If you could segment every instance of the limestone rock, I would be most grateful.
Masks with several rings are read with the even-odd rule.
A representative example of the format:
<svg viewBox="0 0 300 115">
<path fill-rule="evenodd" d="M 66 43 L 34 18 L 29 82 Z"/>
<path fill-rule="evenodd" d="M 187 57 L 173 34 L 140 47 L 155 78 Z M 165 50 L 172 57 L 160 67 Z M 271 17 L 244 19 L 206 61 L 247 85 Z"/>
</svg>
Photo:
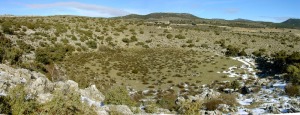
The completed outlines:
<svg viewBox="0 0 300 115">
<path fill-rule="evenodd" d="M 109 112 L 112 112 L 124 115 L 133 115 L 133 113 L 127 105 L 111 105 L 107 106 L 109 107 Z"/>
<path fill-rule="evenodd" d="M 95 85 L 91 85 L 91 86 L 82 90 L 82 88 L 80 91 L 81 95 L 87 97 L 96 101 L 104 101 L 105 97 L 96 87 Z"/>
<path fill-rule="evenodd" d="M 215 91 L 212 89 L 204 88 L 203 92 L 200 94 L 194 96 L 198 99 L 196 100 L 202 100 L 207 99 L 216 98 L 221 94 L 219 92 Z"/>
<path fill-rule="evenodd" d="M 80 92 L 79 91 L 78 83 L 75 83 L 77 82 L 70 80 L 65 81 L 67 82 L 59 81 L 54 83 L 54 89 L 57 90 L 68 91 L 72 90 Z"/>
<path fill-rule="evenodd" d="M 44 93 L 46 94 L 38 94 L 37 97 L 37 101 L 41 103 L 45 103 L 51 101 L 53 97 L 53 95 L 49 93 Z"/>
<path fill-rule="evenodd" d="M 271 113 L 276 114 L 280 114 L 281 112 L 277 107 L 273 106 L 268 106 L 267 109 L 268 112 Z"/>
<path fill-rule="evenodd" d="M 226 104 L 219 104 L 219 105 L 217 109 L 224 112 L 230 112 L 230 106 Z"/>
<path fill-rule="evenodd" d="M 32 73 L 31 71 L 31 79 L 36 79 L 40 77 L 47 77 L 43 74 L 38 72 L 33 71 Z"/>
<path fill-rule="evenodd" d="M 157 108 L 157 113 L 162 114 L 170 114 L 171 113 L 170 110 L 161 108 Z"/>
<path fill-rule="evenodd" d="M 0 93 L 4 93 L 8 92 L 8 90 L 16 85 L 20 84 L 24 84 L 28 82 L 30 79 L 30 71 L 23 69 L 15 69 L 6 65 L 2 64 L 0 64 Z"/>
<path fill-rule="evenodd" d="M 44 77 L 39 77 L 27 86 L 27 91 L 28 89 L 29 93 L 39 95 L 37 94 L 42 94 L 50 92 L 53 90 L 53 83 L 51 81 Z"/>
</svg>

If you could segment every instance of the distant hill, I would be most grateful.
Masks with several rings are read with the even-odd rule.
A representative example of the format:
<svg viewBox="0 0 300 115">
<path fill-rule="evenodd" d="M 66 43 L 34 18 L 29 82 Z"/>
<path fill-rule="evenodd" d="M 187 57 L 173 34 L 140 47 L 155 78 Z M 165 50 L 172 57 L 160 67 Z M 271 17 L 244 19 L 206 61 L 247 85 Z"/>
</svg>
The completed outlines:
<svg viewBox="0 0 300 115">
<path fill-rule="evenodd" d="M 233 21 L 246 22 L 254 22 L 251 20 L 239 18 L 238 19 L 234 19 Z"/>
<path fill-rule="evenodd" d="M 200 19 L 200 18 L 194 15 L 187 13 L 153 13 L 145 15 L 132 14 L 125 16 L 120 17 L 116 17 L 114 18 L 130 19 L 136 19 L 153 20 L 165 20 L 163 19 L 172 20 L 193 20 Z"/>
<path fill-rule="evenodd" d="M 289 19 L 285 21 L 280 24 L 284 24 L 297 27 L 299 28 L 300 26 L 300 19 Z"/>
<path fill-rule="evenodd" d="M 151 14 L 144 15 L 132 14 L 124 16 L 118 17 L 113 17 L 116 19 L 134 19 L 138 20 L 157 21 L 157 20 L 164 21 L 170 21 L 171 23 L 184 24 L 201 23 L 205 24 L 218 25 L 236 27 L 255 28 L 275 27 L 278 28 L 289 28 L 300 29 L 300 19 L 289 19 L 281 23 L 266 22 L 260 21 L 256 21 L 245 19 L 240 18 L 232 20 L 218 19 L 210 19 L 200 18 L 194 15 L 187 13 L 149 13 Z"/>
</svg>

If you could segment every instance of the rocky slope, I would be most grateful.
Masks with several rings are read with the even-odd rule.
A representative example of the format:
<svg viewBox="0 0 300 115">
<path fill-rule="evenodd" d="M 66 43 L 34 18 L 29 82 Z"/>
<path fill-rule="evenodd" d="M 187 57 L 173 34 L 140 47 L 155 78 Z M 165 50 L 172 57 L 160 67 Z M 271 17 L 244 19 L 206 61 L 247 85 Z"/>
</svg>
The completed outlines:
<svg viewBox="0 0 300 115">
<path fill-rule="evenodd" d="M 22 85 L 26 87 L 23 89 L 27 92 L 27 96 L 31 96 L 34 97 L 36 96 L 35 100 L 36 100 L 40 103 L 46 103 L 52 100 L 52 99 L 55 95 L 55 91 L 59 90 L 68 92 L 70 91 L 74 91 L 80 93 L 81 98 L 80 98 L 82 102 L 89 104 L 89 106 L 91 106 L 95 107 L 95 111 L 100 115 L 104 115 L 108 113 L 112 107 L 114 110 L 120 113 L 125 114 L 132 114 L 132 113 L 128 106 L 124 105 L 103 105 L 103 101 L 105 100 L 105 96 L 97 89 L 95 85 L 91 85 L 91 86 L 84 89 L 82 89 L 78 88 L 78 84 L 72 80 L 53 82 L 46 78 L 46 76 L 40 73 L 34 71 L 30 71 L 26 69 L 16 69 L 6 65 L 2 64 L 0 64 L 0 95 L 3 96 L 9 96 L 8 92 L 12 89 L 18 85 Z"/>
<path fill-rule="evenodd" d="M 25 69 L 16 69 L 11 67 L 4 64 L 0 64 L 0 96 L 8 96 L 9 91 L 18 85 L 24 86 L 24 90 L 27 92 L 27 96 L 33 98 L 42 104 L 51 101 L 56 94 L 54 92 L 58 91 L 63 91 L 67 92 L 74 91 L 79 93 L 81 102 L 85 103 L 94 108 L 93 110 L 100 115 L 105 115 L 117 113 L 120 114 L 129 115 L 134 114 L 133 111 L 135 111 L 135 114 L 146 114 L 145 109 L 149 105 L 137 107 L 129 107 L 126 105 L 104 105 L 103 102 L 105 100 L 105 96 L 93 85 L 83 89 L 78 88 L 78 84 L 71 80 L 52 82 L 44 75 L 38 72 L 32 71 Z M 241 94 L 236 92 L 232 93 L 239 96 L 237 97 L 238 104 L 234 106 L 223 104 L 218 105 L 217 110 L 211 111 L 204 111 L 206 110 L 197 111 L 203 114 L 209 114 L 216 115 L 224 113 L 239 114 L 258 114 L 273 113 L 277 114 L 282 113 L 289 113 L 300 112 L 300 97 L 289 97 L 285 95 L 284 88 L 286 84 L 279 80 L 267 79 L 262 79 L 256 78 L 255 85 L 246 85 L 247 89 L 245 94 Z M 196 95 L 191 95 L 187 97 L 183 96 L 179 96 L 177 99 L 176 104 L 181 106 L 180 109 L 186 109 L 182 111 L 188 112 L 188 109 L 184 108 L 184 106 L 187 102 L 190 107 L 194 104 L 188 102 L 199 102 L 209 99 L 207 100 L 218 98 L 220 98 L 221 93 L 206 86 L 201 87 L 202 92 Z M 174 113 L 167 110 L 156 107 L 152 113 Z M 262 86 L 262 89 L 256 93 L 251 92 L 251 88 L 255 88 L 257 85 Z M 250 63 L 249 60 L 251 59 L 237 58 L 246 64 L 242 66 L 244 66 Z M 249 107 L 254 103 L 260 103 L 256 106 Z M 252 71 L 254 70 L 247 68 Z M 239 81 L 242 82 L 243 80 Z"/>
</svg>

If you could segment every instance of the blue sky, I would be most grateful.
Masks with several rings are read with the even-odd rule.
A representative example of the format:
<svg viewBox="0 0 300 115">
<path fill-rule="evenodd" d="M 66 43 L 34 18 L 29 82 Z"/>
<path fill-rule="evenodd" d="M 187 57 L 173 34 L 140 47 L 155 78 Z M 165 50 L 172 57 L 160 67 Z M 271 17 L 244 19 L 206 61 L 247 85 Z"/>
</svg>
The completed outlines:
<svg viewBox="0 0 300 115">
<path fill-rule="evenodd" d="M 240 18 L 260 21 L 264 21 L 281 22 L 289 18 L 300 18 L 300 0 L 62 0 L 0 0 L 0 14 L 27 15 L 41 15 L 45 16 L 50 15 L 76 15 L 98 17 L 108 17 L 121 16 L 129 14 L 146 14 L 154 12 L 166 12 L 189 13 L 193 14 L 199 17 L 206 18 L 211 18 L 228 19 L 230 20 Z"/>
</svg>

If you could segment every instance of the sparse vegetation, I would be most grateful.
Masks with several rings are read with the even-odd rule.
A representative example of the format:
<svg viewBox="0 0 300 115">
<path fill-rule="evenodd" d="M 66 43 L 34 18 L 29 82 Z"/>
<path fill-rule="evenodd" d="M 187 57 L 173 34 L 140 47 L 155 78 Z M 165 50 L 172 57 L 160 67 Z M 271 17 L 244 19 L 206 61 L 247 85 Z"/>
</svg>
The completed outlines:
<svg viewBox="0 0 300 115">
<path fill-rule="evenodd" d="M 234 60 L 229 57 L 246 56 L 253 57 L 258 63 L 269 69 L 256 68 L 255 74 L 259 75 L 264 72 L 268 75 L 283 74 L 283 79 L 290 84 L 285 87 L 285 93 L 290 96 L 299 96 L 300 76 L 299 30 L 285 28 L 281 30 L 273 28 L 279 26 L 275 24 L 268 24 L 257 22 L 230 22 L 218 20 L 202 20 L 186 14 L 182 17 L 174 14 L 167 14 L 184 20 L 174 19 L 170 21 L 163 21 L 147 20 L 148 16 L 141 20 L 121 19 L 116 18 L 110 19 L 70 16 L 26 17 L 0 17 L 0 62 L 18 68 L 20 67 L 42 72 L 50 79 L 50 69 L 65 76 L 75 81 L 83 88 L 95 83 L 106 96 L 105 104 L 123 104 L 131 106 L 139 105 L 141 99 L 156 99 L 150 104 L 146 104 L 146 112 L 153 113 L 157 112 L 157 108 L 163 108 L 183 114 L 200 114 L 198 110 L 216 110 L 221 103 L 232 107 L 237 105 L 234 95 L 222 94 L 217 98 L 202 100 L 187 101 L 179 105 L 175 104 L 177 97 L 181 96 L 185 98 L 202 93 L 201 86 L 206 83 L 209 88 L 223 92 L 224 88 L 234 89 L 234 93 L 244 85 L 254 84 L 255 78 L 244 80 L 240 76 L 237 80 L 222 72 L 233 66 L 238 76 L 249 74 L 239 61 Z M 27 93 L 21 91 L 23 87 L 18 86 L 11 92 L 11 96 L 0 96 L 0 113 L 13 114 L 96 114 L 91 112 L 93 108 L 79 102 L 80 94 L 73 92 L 64 93 L 57 91 L 52 101 L 44 104 L 38 104 L 34 99 L 25 99 Z M 254 86 L 253 92 L 258 94 L 262 87 Z M 128 95 L 128 89 L 138 90 L 134 95 Z M 109 114 L 120 114 L 112 110 Z M 161 17 L 160 13 L 151 16 Z M 286 24 L 290 27 L 296 28 L 292 24 Z M 185 18 L 193 18 L 192 22 Z M 148 91 L 143 92 L 146 88 Z M 222 81 L 230 81 L 225 83 Z"/>
</svg>

